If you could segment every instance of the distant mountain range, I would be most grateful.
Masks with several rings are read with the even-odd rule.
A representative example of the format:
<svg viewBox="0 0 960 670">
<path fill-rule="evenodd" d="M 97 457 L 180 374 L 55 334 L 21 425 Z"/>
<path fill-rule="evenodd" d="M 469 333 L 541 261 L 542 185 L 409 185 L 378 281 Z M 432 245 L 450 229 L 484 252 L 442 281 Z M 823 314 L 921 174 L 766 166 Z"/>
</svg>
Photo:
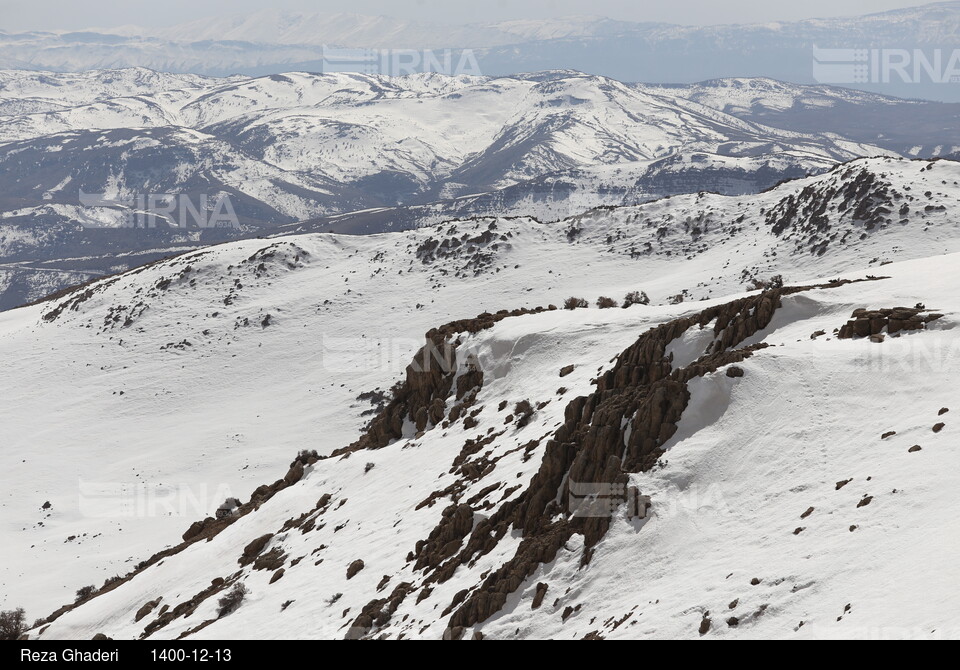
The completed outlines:
<svg viewBox="0 0 960 670">
<path fill-rule="evenodd" d="M 401 63 L 379 54 L 352 54 L 363 62 L 348 66 L 367 73 L 400 74 L 424 69 L 493 76 L 554 69 L 574 69 L 632 82 L 689 83 L 713 78 L 768 77 L 798 83 L 841 83 L 889 95 L 960 102 L 960 77 L 952 78 L 949 63 L 954 49 L 960 47 L 960 2 L 953 1 L 854 17 L 776 23 L 696 27 L 620 21 L 599 17 L 576 17 L 469 25 L 443 25 L 399 19 L 348 14 L 290 13 L 270 9 L 249 15 L 212 17 L 166 28 L 127 26 L 68 32 L 0 33 L 0 68 L 63 71 L 140 66 L 165 71 L 223 76 L 231 74 L 264 75 L 296 70 L 318 72 L 344 67 L 341 48 L 365 50 L 450 50 L 440 55 L 415 54 Z M 890 81 L 883 84 L 879 51 L 875 64 L 868 56 L 866 80 L 826 81 L 814 73 L 814 49 L 907 49 L 909 84 L 894 71 Z M 944 50 L 936 81 L 921 67 L 914 79 L 915 49 L 933 64 L 936 49 Z M 857 56 L 851 51 L 833 56 L 853 68 Z"/>
<path fill-rule="evenodd" d="M 290 73 L 260 77 L 213 78 L 135 68 L 81 73 L 0 72 L 0 256 L 0 308 L 13 307 L 88 278 L 121 271 L 176 252 L 240 237 L 302 232 L 377 233 L 481 216 L 531 216 L 551 222 L 601 206 L 632 205 L 676 194 L 710 191 L 732 195 L 755 193 L 785 180 L 822 172 L 840 163 L 864 156 L 947 157 L 960 150 L 960 105 L 903 101 L 846 89 L 795 86 L 765 79 L 718 80 L 690 86 L 635 85 L 567 70 L 497 78 L 423 74 L 394 78 L 375 75 Z M 183 228 L 184 209 L 152 218 L 149 230 L 128 228 L 129 217 L 150 213 L 135 199 L 154 194 L 179 194 L 195 203 L 229 197 L 237 225 L 226 228 Z"/>
</svg>

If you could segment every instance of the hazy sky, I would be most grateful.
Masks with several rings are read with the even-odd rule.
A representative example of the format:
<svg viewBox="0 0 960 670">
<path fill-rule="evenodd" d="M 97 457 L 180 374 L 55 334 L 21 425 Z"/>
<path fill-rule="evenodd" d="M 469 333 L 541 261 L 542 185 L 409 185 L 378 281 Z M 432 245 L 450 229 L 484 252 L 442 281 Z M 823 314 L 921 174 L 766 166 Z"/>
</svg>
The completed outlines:
<svg viewBox="0 0 960 670">
<path fill-rule="evenodd" d="M 473 2 L 455 2 L 451 0 L 313 0 L 274 0 L 270 3 L 248 0 L 0 0 L 0 30 L 8 31 L 107 27 L 127 24 L 148 25 L 168 25 L 210 16 L 252 12 L 269 6 L 292 11 L 345 12 L 402 17 L 444 23 L 493 21 L 523 18 L 542 18 L 578 14 L 602 15 L 631 21 L 658 21 L 688 24 L 737 23 L 862 14 L 929 3 L 922 0 L 805 0 L 801 2 L 773 2 L 761 0 L 660 0 L 654 1 L 604 0 L 480 0 Z"/>
</svg>

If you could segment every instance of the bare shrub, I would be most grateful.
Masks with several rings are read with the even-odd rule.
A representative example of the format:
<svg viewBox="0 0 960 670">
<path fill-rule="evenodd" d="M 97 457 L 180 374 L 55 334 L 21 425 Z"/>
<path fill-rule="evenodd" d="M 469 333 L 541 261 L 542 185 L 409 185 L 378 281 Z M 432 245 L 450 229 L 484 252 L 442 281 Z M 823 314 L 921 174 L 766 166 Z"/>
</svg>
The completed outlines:
<svg viewBox="0 0 960 670">
<path fill-rule="evenodd" d="M 244 584 L 238 582 L 231 590 L 218 600 L 218 617 L 221 618 L 234 612 L 239 608 L 248 592 L 248 590 Z"/>
<path fill-rule="evenodd" d="M 627 294 L 624 299 L 622 307 L 625 309 L 635 305 L 650 305 L 650 299 L 646 293 L 642 291 L 634 291 Z"/>
<path fill-rule="evenodd" d="M 535 412 L 535 411 L 529 400 L 522 400 L 516 404 L 513 413 L 517 417 L 516 424 L 519 428 L 525 427 L 530 421 Z"/>
<path fill-rule="evenodd" d="M 0 640 L 18 640 L 27 630 L 25 615 L 25 610 L 21 607 L 16 609 L 0 612 Z"/>
<path fill-rule="evenodd" d="M 589 304 L 586 300 L 582 298 L 570 297 L 564 303 L 564 309 L 569 310 L 574 310 L 580 308 L 588 308 Z"/>
<path fill-rule="evenodd" d="M 88 599 L 98 591 L 94 585 L 89 585 L 81 588 L 76 591 L 76 595 L 75 602 L 79 603 Z"/>
<path fill-rule="evenodd" d="M 616 301 L 609 297 L 601 296 L 597 301 L 597 307 L 601 309 L 608 309 L 617 307 Z"/>
</svg>

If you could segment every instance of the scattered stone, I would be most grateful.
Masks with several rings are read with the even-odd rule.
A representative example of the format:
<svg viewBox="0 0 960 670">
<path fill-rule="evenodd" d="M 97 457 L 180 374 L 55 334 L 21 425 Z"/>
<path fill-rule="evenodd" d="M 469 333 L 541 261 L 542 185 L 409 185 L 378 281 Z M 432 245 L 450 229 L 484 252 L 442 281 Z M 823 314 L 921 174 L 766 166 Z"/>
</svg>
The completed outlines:
<svg viewBox="0 0 960 670">
<path fill-rule="evenodd" d="M 908 450 L 908 453 L 916 453 L 922 451 L 922 447 L 918 445 L 915 445 Z"/>
<path fill-rule="evenodd" d="M 745 371 L 741 368 L 737 366 L 732 366 L 727 369 L 726 376 L 730 378 L 743 378 L 745 375 Z"/>
<path fill-rule="evenodd" d="M 155 609 L 160 602 L 160 598 L 156 599 L 156 600 L 148 602 L 139 609 L 136 613 L 135 618 L 135 622 L 138 622 L 144 618 L 151 613 L 153 609 Z"/>
<path fill-rule="evenodd" d="M 793 533 L 795 536 L 800 534 L 806 529 L 803 527 L 797 527 Z"/>
<path fill-rule="evenodd" d="M 711 619 L 706 615 L 705 615 L 700 624 L 699 631 L 700 636 L 704 636 L 710 631 L 712 623 Z"/>
<path fill-rule="evenodd" d="M 897 434 L 896 431 L 889 431 L 891 432 L 884 433 L 880 439 L 885 440 Z"/>
<path fill-rule="evenodd" d="M 728 619 L 726 623 L 727 623 L 728 627 L 735 628 L 739 626 L 740 622 L 740 620 L 736 617 L 732 617 Z"/>
<path fill-rule="evenodd" d="M 866 496 L 858 503 L 857 508 L 862 508 L 867 506 L 872 503 L 873 497 L 871 496 Z"/>
<path fill-rule="evenodd" d="M 245 546 L 240 562 L 242 566 L 252 562 L 260 555 L 267 544 L 273 537 L 272 533 L 261 536 Z"/>
<path fill-rule="evenodd" d="M 837 481 L 836 487 L 837 492 L 853 481 L 853 479 L 850 479 L 838 482 Z"/>
<path fill-rule="evenodd" d="M 364 569 L 365 565 L 363 560 L 358 559 L 350 564 L 347 569 L 346 573 L 346 577 L 348 580 L 351 579 L 362 570 Z"/>
<path fill-rule="evenodd" d="M 813 514 L 815 510 L 815 508 L 814 507 L 810 507 L 807 511 L 802 514 L 800 518 L 802 519 L 802 520 L 807 518 Z"/>
<path fill-rule="evenodd" d="M 539 583 L 537 586 L 532 605 L 532 609 L 534 610 L 538 609 L 541 605 L 547 593 L 548 589 L 548 584 L 544 583 Z"/>
<path fill-rule="evenodd" d="M 758 578 L 755 578 L 751 580 L 751 585 L 753 586 L 757 586 L 762 583 L 762 580 Z"/>
<path fill-rule="evenodd" d="M 945 427 L 945 423 L 937 423 L 933 428 L 933 432 L 936 433 L 940 433 Z"/>
<path fill-rule="evenodd" d="M 939 411 L 938 416 L 942 416 L 950 411 L 948 408 L 943 408 Z"/>
<path fill-rule="evenodd" d="M 573 373 L 575 369 L 575 365 L 570 365 L 561 369 L 560 373 L 560 377 L 563 378 Z"/>
</svg>

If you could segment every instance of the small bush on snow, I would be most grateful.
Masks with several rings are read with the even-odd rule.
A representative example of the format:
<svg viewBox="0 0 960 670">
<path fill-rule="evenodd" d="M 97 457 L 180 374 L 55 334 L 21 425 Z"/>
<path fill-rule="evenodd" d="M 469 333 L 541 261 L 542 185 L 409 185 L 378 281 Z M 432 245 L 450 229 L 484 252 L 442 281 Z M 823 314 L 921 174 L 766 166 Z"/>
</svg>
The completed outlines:
<svg viewBox="0 0 960 670">
<path fill-rule="evenodd" d="M 78 603 L 86 600 L 96 593 L 97 589 L 94 585 L 89 585 L 81 588 L 76 591 L 76 597 L 75 602 Z"/>
<path fill-rule="evenodd" d="M 0 612 L 0 640 L 18 640 L 27 630 L 25 615 L 25 610 L 21 607 L 16 609 Z"/>
<path fill-rule="evenodd" d="M 237 610 L 242 603 L 248 591 L 243 583 L 238 583 L 218 601 L 218 617 L 221 618 L 230 614 Z"/>
<path fill-rule="evenodd" d="M 597 307 L 601 309 L 606 309 L 615 308 L 617 305 L 616 301 L 609 297 L 601 296 L 597 301 Z"/>
<path fill-rule="evenodd" d="M 625 309 L 637 304 L 642 305 L 650 305 L 650 299 L 646 293 L 642 291 L 632 291 L 625 296 L 622 307 Z"/>
</svg>

